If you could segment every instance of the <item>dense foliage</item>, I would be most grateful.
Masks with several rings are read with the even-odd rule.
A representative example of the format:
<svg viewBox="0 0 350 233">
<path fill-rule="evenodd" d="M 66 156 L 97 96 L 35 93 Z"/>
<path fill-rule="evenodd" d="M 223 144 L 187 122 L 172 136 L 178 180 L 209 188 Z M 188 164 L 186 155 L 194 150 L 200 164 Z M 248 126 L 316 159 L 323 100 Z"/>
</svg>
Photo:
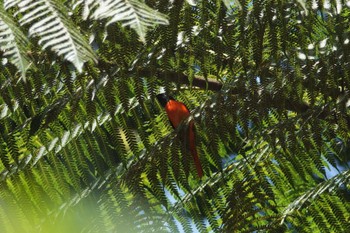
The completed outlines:
<svg viewBox="0 0 350 233">
<path fill-rule="evenodd" d="M 0 7 L 0 228 L 1 232 L 279 232 L 350 232 L 349 154 L 350 100 L 350 1 L 332 0 L 234 0 L 113 0 L 0 0 Z M 197 146 L 206 176 L 198 178 L 190 155 L 181 142 L 179 130 L 172 130 L 165 113 L 154 97 L 161 92 L 168 92 L 188 106 L 196 123 Z"/>
</svg>

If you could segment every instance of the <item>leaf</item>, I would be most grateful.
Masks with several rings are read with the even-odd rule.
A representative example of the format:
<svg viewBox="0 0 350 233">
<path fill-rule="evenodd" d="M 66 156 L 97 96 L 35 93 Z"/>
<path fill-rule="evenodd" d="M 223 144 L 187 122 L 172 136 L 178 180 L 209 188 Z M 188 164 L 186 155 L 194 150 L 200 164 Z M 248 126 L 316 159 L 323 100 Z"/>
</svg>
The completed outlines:
<svg viewBox="0 0 350 233">
<path fill-rule="evenodd" d="M 78 1 L 74 1 L 73 8 L 74 9 L 78 6 L 82 4 L 83 4 L 83 9 L 82 16 L 83 20 L 87 20 L 93 8 L 97 7 L 99 3 L 99 1 L 91 0 L 76 0 Z"/>
<path fill-rule="evenodd" d="M 291 203 L 284 209 L 281 219 L 281 223 L 282 225 L 286 218 L 294 212 L 300 210 L 306 202 L 310 202 L 310 203 L 315 199 L 327 191 L 332 191 L 342 185 L 347 184 L 350 178 L 350 170 L 347 170 L 335 176 L 330 179 L 319 184 L 313 188 L 309 190 L 302 195 L 297 198 L 296 200 Z"/>
<path fill-rule="evenodd" d="M 20 2 L 22 1 L 20 0 L 4 0 L 4 4 L 3 4 L 5 9 L 7 10 L 8 9 L 15 6 Z"/>
<path fill-rule="evenodd" d="M 62 55 L 67 60 L 73 63 L 73 64 L 79 72 L 82 72 L 82 68 L 85 61 L 94 61 L 95 57 L 94 53 L 85 38 L 81 34 L 77 28 L 64 12 L 65 12 L 65 8 L 59 1 L 41 0 L 37 1 L 31 0 L 26 0 L 21 2 L 11 3 L 7 3 L 6 7 L 17 5 L 19 9 L 16 14 L 23 14 L 23 17 L 19 21 L 22 26 L 30 24 L 29 32 L 29 36 L 35 36 L 40 38 L 38 42 L 44 49 L 48 47 L 59 56 Z"/>
<path fill-rule="evenodd" d="M 99 6 L 94 13 L 93 16 L 94 19 L 104 19 L 108 18 L 107 26 L 111 24 L 116 22 L 121 21 L 123 26 L 129 26 L 137 32 L 143 42 L 145 39 L 146 33 L 149 27 L 153 27 L 158 24 L 166 25 L 169 23 L 165 15 L 149 7 L 145 4 L 137 0 L 115 0 L 117 1 L 110 0 L 105 1 L 99 1 Z"/>
<path fill-rule="evenodd" d="M 28 46 L 29 42 L 25 36 L 11 19 L 7 15 L 7 14 L 0 5 L 0 50 L 4 51 L 4 56 L 8 58 L 10 62 L 16 66 L 21 73 L 22 80 L 25 80 L 25 74 L 30 65 L 30 61 L 26 54 L 25 48 Z"/>
</svg>

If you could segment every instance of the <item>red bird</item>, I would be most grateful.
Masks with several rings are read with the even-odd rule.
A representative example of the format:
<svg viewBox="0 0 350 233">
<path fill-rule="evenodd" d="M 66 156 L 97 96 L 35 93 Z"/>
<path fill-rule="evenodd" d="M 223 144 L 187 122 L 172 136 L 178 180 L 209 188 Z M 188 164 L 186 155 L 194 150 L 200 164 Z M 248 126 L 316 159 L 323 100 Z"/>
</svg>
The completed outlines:
<svg viewBox="0 0 350 233">
<path fill-rule="evenodd" d="M 182 121 L 186 119 L 190 116 L 190 112 L 186 105 L 184 103 L 177 101 L 172 97 L 168 96 L 164 93 L 163 93 L 156 96 L 159 102 L 165 109 L 172 127 L 175 129 L 179 126 Z M 189 123 L 188 134 L 190 150 L 192 156 L 196 167 L 197 173 L 200 178 L 203 176 L 203 171 L 199 158 L 196 148 L 195 139 L 195 129 L 194 122 L 192 119 Z"/>
</svg>

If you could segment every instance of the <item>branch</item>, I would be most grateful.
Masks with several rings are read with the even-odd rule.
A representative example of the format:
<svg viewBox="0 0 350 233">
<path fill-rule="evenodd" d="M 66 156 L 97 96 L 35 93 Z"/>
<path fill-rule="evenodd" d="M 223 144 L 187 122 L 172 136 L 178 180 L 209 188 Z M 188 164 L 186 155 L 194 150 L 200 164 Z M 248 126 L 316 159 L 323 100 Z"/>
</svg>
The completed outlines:
<svg viewBox="0 0 350 233">
<path fill-rule="evenodd" d="M 207 79 L 201 76 L 195 76 L 191 84 L 189 78 L 187 75 L 173 71 L 164 71 L 158 70 L 154 71 L 150 69 L 146 68 L 142 68 L 138 70 L 138 75 L 148 77 L 153 75 L 170 82 L 173 82 L 178 84 L 182 84 L 195 86 L 204 89 L 215 91 L 220 91 L 223 85 L 222 83 L 217 80 L 209 78 Z M 303 102 L 297 102 L 290 99 L 286 99 L 285 106 L 288 110 L 298 113 L 304 113 L 308 111 L 310 107 L 307 103 Z M 243 92 L 236 87 L 231 87 L 230 94 L 238 94 Z M 271 103 L 279 102 L 272 96 L 270 95 Z M 273 106 L 276 107 L 278 106 Z"/>
<path fill-rule="evenodd" d="M 141 76 L 149 77 L 150 76 L 156 76 L 170 82 L 173 82 L 179 84 L 183 84 L 191 86 L 199 87 L 199 88 L 208 90 L 217 91 L 221 90 L 223 84 L 217 80 L 216 79 L 208 78 L 207 79 L 203 77 L 199 76 L 195 76 L 191 83 L 190 80 L 188 76 L 182 73 L 180 73 L 173 71 L 154 70 L 146 68 L 140 68 L 142 69 L 138 69 L 138 74 Z"/>
<path fill-rule="evenodd" d="M 183 73 L 173 71 L 156 69 L 146 68 L 142 67 L 137 69 L 137 75 L 139 76 L 148 77 L 155 76 L 168 82 L 173 82 L 178 84 L 182 84 L 190 86 L 194 86 L 206 90 L 219 91 L 223 88 L 223 83 L 215 79 L 209 78 L 205 78 L 201 76 L 195 75 L 191 82 L 189 76 Z M 304 114 L 314 108 L 307 103 L 303 101 L 294 100 L 290 98 L 285 99 L 284 105 L 277 104 L 281 101 L 271 94 L 266 97 L 270 100 L 271 106 L 277 108 L 282 107 L 287 110 L 292 111 L 299 114 Z M 323 109 L 316 117 L 322 120 L 326 120 L 328 116 L 335 113 L 327 109 Z M 230 94 L 238 94 L 243 92 L 240 90 L 236 87 L 232 86 L 230 89 Z M 106 65 L 110 65 L 110 63 L 105 61 L 100 60 L 99 63 L 102 63 Z M 346 115 L 345 117 L 350 127 L 350 118 Z M 135 75 L 135 69 L 130 70 L 130 75 Z M 336 121 L 332 123 L 337 123 Z"/>
<path fill-rule="evenodd" d="M 173 71 L 166 71 L 158 70 L 154 71 L 150 69 L 146 68 L 142 68 L 138 70 L 139 75 L 148 77 L 154 75 L 169 82 L 173 82 L 178 84 L 182 84 L 195 86 L 207 90 L 215 91 L 219 91 L 223 88 L 223 83 L 219 82 L 218 80 L 209 78 L 205 79 L 205 78 L 201 76 L 195 75 L 191 83 L 190 79 L 187 75 Z M 282 101 L 271 94 L 267 96 L 272 106 L 273 107 L 278 108 L 282 107 L 290 111 L 300 114 L 305 114 L 311 110 L 315 108 L 304 101 L 293 100 L 295 99 L 289 98 L 285 99 L 284 105 L 278 104 Z M 316 117 L 321 120 L 324 120 L 332 114 L 335 113 L 327 108 L 323 108 Z M 237 94 L 242 93 L 242 90 L 239 90 L 238 87 L 230 86 L 230 94 Z M 350 118 L 348 115 L 344 115 L 345 119 L 350 127 Z M 331 119 L 331 123 L 337 123 L 336 119 L 332 120 Z"/>
</svg>

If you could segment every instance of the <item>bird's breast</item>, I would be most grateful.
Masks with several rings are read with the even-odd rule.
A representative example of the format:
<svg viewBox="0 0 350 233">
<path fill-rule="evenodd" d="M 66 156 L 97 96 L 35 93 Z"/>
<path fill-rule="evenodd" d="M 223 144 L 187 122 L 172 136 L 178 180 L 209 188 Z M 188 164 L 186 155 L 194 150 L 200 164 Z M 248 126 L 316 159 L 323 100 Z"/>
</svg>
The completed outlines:
<svg viewBox="0 0 350 233">
<path fill-rule="evenodd" d="M 190 113 L 186 106 L 183 103 L 171 100 L 167 103 L 166 108 L 165 108 L 168 115 L 169 119 L 172 123 L 175 128 L 177 128 L 180 123 L 185 119 L 189 117 Z"/>
</svg>

